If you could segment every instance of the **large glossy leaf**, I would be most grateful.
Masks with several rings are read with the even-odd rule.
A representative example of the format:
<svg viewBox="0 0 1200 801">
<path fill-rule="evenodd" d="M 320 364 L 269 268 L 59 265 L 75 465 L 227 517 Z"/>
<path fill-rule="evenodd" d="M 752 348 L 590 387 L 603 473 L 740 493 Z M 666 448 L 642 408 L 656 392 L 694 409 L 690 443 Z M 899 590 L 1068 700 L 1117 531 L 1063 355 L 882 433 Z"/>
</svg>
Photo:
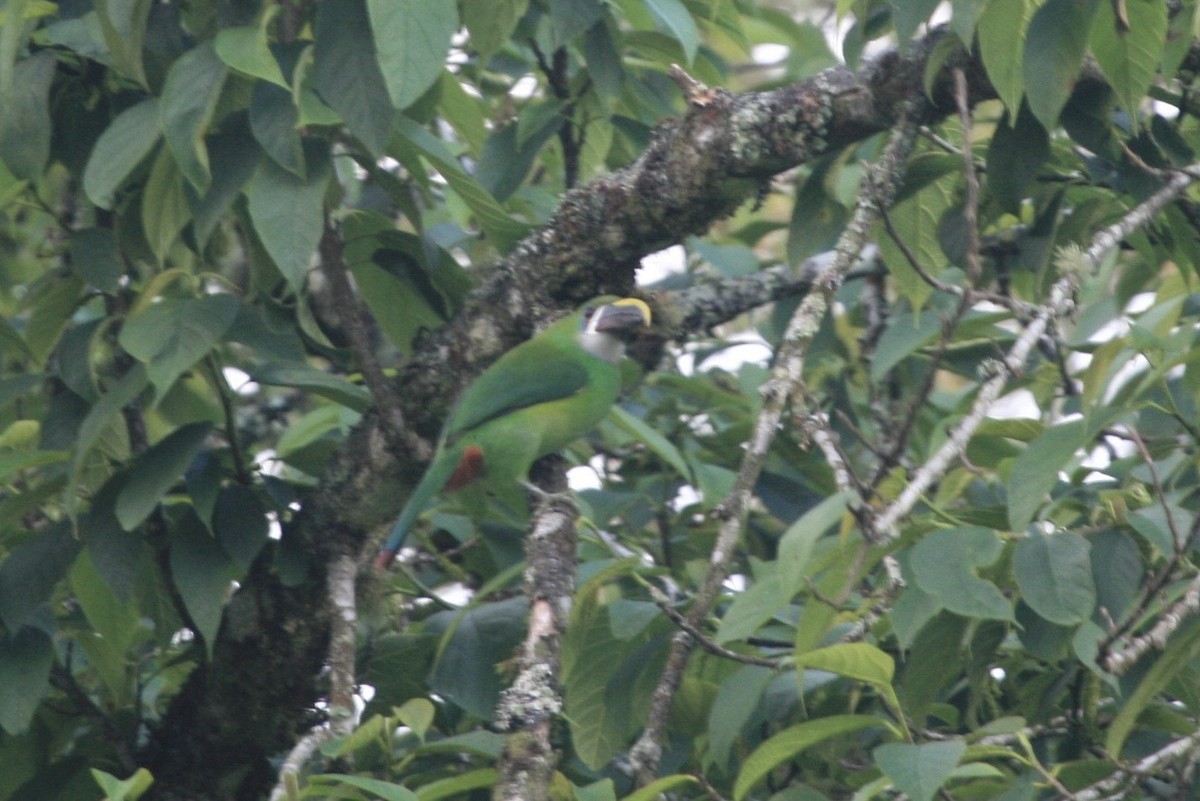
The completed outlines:
<svg viewBox="0 0 1200 801">
<path fill-rule="evenodd" d="M 115 194 L 130 174 L 152 149 L 162 135 L 158 122 L 158 98 L 151 98 L 122 111 L 101 135 L 88 161 L 83 178 L 84 189 L 91 201 L 102 208 L 111 208 Z"/>
<path fill-rule="evenodd" d="M 313 84 L 322 100 L 341 116 L 352 134 L 373 154 L 382 154 L 387 146 L 395 114 L 376 56 L 374 41 L 365 0 L 323 0 L 318 4 L 313 71 Z M 439 58 L 437 64 L 439 71 L 443 62 Z"/>
<path fill-rule="evenodd" d="M 1029 22 L 1037 6 L 1036 0 L 990 0 L 980 20 L 979 37 L 981 56 L 991 82 L 1007 108 L 1010 122 L 1015 119 L 1024 94 L 1024 85 L 1022 60 Z"/>
<path fill-rule="evenodd" d="M 11 629 L 0 638 L 0 727 L 11 736 L 23 733 L 29 725 L 38 706 L 49 688 L 49 676 L 54 658 L 54 650 L 50 635 L 38 628 L 26 626 L 17 630 Z"/>
<path fill-rule="evenodd" d="M 1014 124 L 998 123 L 989 146 L 987 156 L 988 189 L 1009 213 L 1018 213 L 1027 188 L 1036 176 L 1037 172 L 1050 155 L 1050 141 L 1045 129 L 1031 113 L 1027 104 L 1021 104 Z"/>
<path fill-rule="evenodd" d="M 505 601 L 487 604 L 460 612 L 440 612 L 430 621 L 431 625 L 444 631 L 444 646 L 430 680 L 431 688 L 470 713 L 482 717 L 489 715 L 494 709 L 501 687 L 495 666 L 509 659 L 524 630 L 527 604 L 524 598 L 513 598 Z"/>
<path fill-rule="evenodd" d="M 960 740 L 948 740 L 943 742 L 927 743 L 919 745 L 904 743 L 891 743 L 880 746 L 874 750 L 873 755 L 877 764 L 892 781 L 895 787 L 914 801 L 931 801 L 955 769 L 966 750 L 966 743 Z"/>
<path fill-rule="evenodd" d="M 783 594 L 781 600 L 787 601 L 802 589 L 810 568 L 810 557 L 817 540 L 844 517 L 852 497 L 851 493 L 836 493 L 815 506 L 790 525 L 779 540 L 777 561 L 779 572 L 779 584 Z"/>
<path fill-rule="evenodd" d="M 1116 91 L 1122 105 L 1135 121 L 1145 93 L 1156 73 L 1165 43 L 1168 25 L 1168 10 L 1166 4 L 1152 0 L 1124 0 L 1127 27 L 1119 24 L 1115 14 L 1116 3 L 1100 3 L 1091 35 L 1091 51 L 1108 81 Z"/>
<path fill-rule="evenodd" d="M 924 537 L 913 549 L 910 561 L 916 581 L 922 590 L 938 599 L 946 609 L 969 618 L 1012 620 L 1012 604 L 993 583 L 979 577 L 975 570 L 991 565 L 999 557 L 1003 546 L 1000 539 L 991 531 L 979 527 L 936 531 Z"/>
<path fill-rule="evenodd" d="M 143 61 L 143 50 L 149 16 L 154 0 L 96 0 L 96 12 L 103 38 L 114 70 L 143 87 L 148 87 Z"/>
<path fill-rule="evenodd" d="M 212 517 L 212 528 L 220 544 L 242 571 L 246 571 L 268 541 L 269 533 L 269 524 L 266 507 L 256 491 L 252 487 L 236 484 L 225 488 L 218 495 Z"/>
<path fill-rule="evenodd" d="M 159 112 L 163 134 L 184 176 L 200 192 L 206 191 L 211 180 L 208 153 L 203 140 L 207 132 L 229 69 L 217 55 L 213 41 L 207 41 L 187 52 L 174 63 L 168 73 L 162 92 Z"/>
<path fill-rule="evenodd" d="M 178 590 L 190 618 L 211 656 L 225 604 L 232 591 L 232 583 L 239 574 L 236 566 L 198 518 L 189 511 L 171 529 L 169 561 L 172 579 Z"/>
<path fill-rule="evenodd" d="M 170 488 L 179 481 L 213 429 L 211 423 L 193 423 L 181 427 L 137 457 L 130 469 L 115 505 L 116 516 L 123 528 L 130 532 L 150 515 Z"/>
<path fill-rule="evenodd" d="M 774 769 L 785 762 L 792 760 L 808 748 L 832 738 L 871 727 L 889 727 L 883 720 L 867 715 L 835 715 L 805 722 L 791 727 L 773 736 L 757 748 L 744 762 L 735 784 L 733 798 L 737 801 L 746 798 L 750 791 Z"/>
<path fill-rule="evenodd" d="M 1059 474 L 1075 456 L 1079 448 L 1083 445 L 1084 425 L 1083 420 L 1076 420 L 1051 427 L 1033 440 L 1016 460 L 1008 484 L 1008 508 L 1009 524 L 1013 530 L 1022 530 L 1028 525 L 1044 502 L 1046 496 L 1059 481 Z"/>
<path fill-rule="evenodd" d="M 484 59 L 499 50 L 511 35 L 518 22 L 528 8 L 529 0 L 463 0 L 460 4 L 463 24 L 469 33 L 471 45 Z"/>
<path fill-rule="evenodd" d="M 122 327 L 119 338 L 121 345 L 132 355 L 147 366 L 147 377 L 154 384 L 160 400 L 180 376 L 211 351 L 231 326 L 238 313 L 239 303 L 232 295 L 214 294 L 193 298 L 164 298 L 147 306 Z"/>
<path fill-rule="evenodd" d="M 1065 105 L 1081 69 L 1099 0 L 1049 0 L 1034 13 L 1026 38 L 1022 67 L 1026 95 L 1032 112 L 1048 130 L 1057 126 L 1059 113 Z"/>
<path fill-rule="evenodd" d="M 147 386 L 149 381 L 145 367 L 138 363 L 105 392 L 90 409 L 80 424 L 66 491 L 66 499 L 69 510 L 75 509 L 77 483 L 87 460 L 104 432 L 119 419 L 121 410 L 138 396 Z"/>
<path fill-rule="evenodd" d="M 1096 604 L 1096 588 L 1094 584 L 1088 542 L 1080 535 L 1070 532 L 1047 533 L 1033 530 L 1017 544 L 1013 559 L 1014 575 L 1026 603 L 1044 619 L 1063 625 L 1076 624 L 1090 617 Z"/>
<path fill-rule="evenodd" d="M 270 160 L 263 161 L 247 189 L 248 209 L 256 231 L 271 258 L 295 291 L 302 292 L 308 270 L 324 230 L 324 197 L 330 174 L 329 157 L 311 146 L 307 151 L 307 179 L 301 179 Z"/>
<path fill-rule="evenodd" d="M 660 28 L 664 29 L 677 39 L 684 51 L 688 66 L 693 62 L 700 43 L 700 32 L 687 8 L 681 0 L 646 0 L 646 6 L 654 17 Z"/>
<path fill-rule="evenodd" d="M 156 157 L 142 194 L 142 218 L 144 235 L 159 263 L 164 263 L 168 252 L 178 236 L 190 219 L 191 213 L 184 187 L 184 176 L 169 149 L 161 149 Z"/>
<path fill-rule="evenodd" d="M 79 542 L 72 536 L 70 524 L 58 523 L 34 534 L 10 552 L 0 566 L 0 619 L 9 632 L 15 632 L 31 622 L 39 608 L 49 599 L 56 584 L 65 574 L 79 548 Z"/>
<path fill-rule="evenodd" d="M 217 56 L 230 68 L 286 89 L 290 88 L 282 73 L 278 62 L 271 52 L 265 25 L 273 15 L 263 14 L 262 24 L 232 27 L 220 31 L 215 38 L 214 46 Z"/>
<path fill-rule="evenodd" d="M 389 94 L 396 109 L 402 110 L 410 106 L 437 81 L 442 71 L 453 34 L 460 28 L 456 3 L 429 3 L 424 0 L 366 0 L 379 65 Z M 491 19 L 492 25 L 503 25 L 503 17 Z M 512 9 L 503 7 L 497 10 L 512 16 Z"/>
<path fill-rule="evenodd" d="M 49 51 L 42 51 L 30 57 L 19 61 L 15 65 L 12 85 L 0 93 L 0 157 L 14 177 L 33 181 L 40 176 L 49 157 L 51 141 L 51 125 L 49 95 L 57 61 Z"/>
</svg>

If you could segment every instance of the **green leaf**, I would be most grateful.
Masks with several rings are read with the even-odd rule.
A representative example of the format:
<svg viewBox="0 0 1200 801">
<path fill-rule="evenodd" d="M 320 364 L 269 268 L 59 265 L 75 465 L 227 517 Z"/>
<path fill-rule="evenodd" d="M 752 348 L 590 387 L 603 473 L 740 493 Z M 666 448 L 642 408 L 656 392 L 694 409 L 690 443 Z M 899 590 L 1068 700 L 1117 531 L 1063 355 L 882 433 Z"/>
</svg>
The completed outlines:
<svg viewBox="0 0 1200 801">
<path fill-rule="evenodd" d="M 1013 559 L 1014 575 L 1026 603 L 1039 615 L 1047 620 L 1062 625 L 1074 625 L 1090 617 L 1096 604 L 1096 589 L 1093 580 L 1088 541 L 1078 534 L 1063 531 L 1050 534 L 1039 531 L 1033 531 L 1017 543 Z"/>
<path fill-rule="evenodd" d="M 324 230 L 324 197 L 330 174 L 330 164 L 327 154 L 316 155 L 315 148 L 308 148 L 307 179 L 301 179 L 268 159 L 260 165 L 246 192 L 250 216 L 260 240 L 277 267 L 297 293 L 303 293 L 306 275 Z"/>
<path fill-rule="evenodd" d="M 124 324 L 119 335 L 119 342 L 131 355 L 147 365 L 147 377 L 155 386 L 158 398 L 163 398 L 177 379 L 211 351 L 235 321 L 240 305 L 237 299 L 228 294 L 214 294 L 193 298 L 162 298 L 148 305 Z"/>
<path fill-rule="evenodd" d="M 1010 527 L 1016 531 L 1022 530 L 1028 525 L 1044 502 L 1045 497 L 1059 482 L 1059 474 L 1076 455 L 1084 440 L 1084 421 L 1075 420 L 1048 428 L 1027 446 L 1024 452 L 1015 460 L 1008 484 L 1008 514 Z"/>
<path fill-rule="evenodd" d="M 242 571 L 248 571 L 252 563 L 269 539 L 269 525 L 266 506 L 253 488 L 243 485 L 236 484 L 222 489 L 217 499 L 212 518 L 212 528 L 224 550 Z"/>
<path fill-rule="evenodd" d="M 349 129 L 373 154 L 383 154 L 387 145 L 395 116 L 385 79 L 376 60 L 375 42 L 364 0 L 323 0 L 318 4 L 315 27 L 316 31 L 312 79 L 314 87 L 324 102 L 341 116 Z M 414 13 L 418 16 L 427 16 L 435 9 L 451 4 L 438 3 L 429 5 Z M 436 62 L 439 72 L 444 62 L 440 57 Z"/>
<path fill-rule="evenodd" d="M 528 226 L 512 218 L 498 202 L 470 176 L 466 174 L 441 141 L 411 120 L 401 117 L 397 125 L 400 134 L 421 152 L 443 176 L 451 187 L 476 216 L 482 229 L 500 251 L 507 250 L 528 232 Z"/>
<path fill-rule="evenodd" d="M 735 784 L 733 798 L 740 801 L 761 781 L 778 766 L 795 758 L 808 748 L 832 738 L 871 727 L 889 728 L 887 724 L 881 719 L 865 715 L 835 715 L 795 725 L 775 735 L 755 749 L 744 762 Z"/>
<path fill-rule="evenodd" d="M 1158 69 L 1159 60 L 1163 52 L 1168 26 L 1167 5 L 1157 0 L 1124 0 L 1129 26 L 1127 30 L 1119 27 L 1114 12 L 1114 3 L 1100 3 L 1094 26 L 1091 32 L 1091 52 L 1134 123 L 1143 98 Z"/>
<path fill-rule="evenodd" d="M 367 777 L 343 774 L 323 774 L 318 776 L 312 776 L 309 783 L 317 786 L 330 785 L 333 789 L 340 786 L 358 788 L 386 801 L 418 801 L 418 795 L 400 785 L 389 782 Z M 426 799 L 436 798 L 441 796 L 431 796 L 423 792 L 421 798 Z M 493 783 L 495 779 L 495 771 L 490 771 Z M 428 784 L 421 788 L 427 790 Z"/>
<path fill-rule="evenodd" d="M 50 51 L 44 50 L 15 64 L 13 82 L 6 92 L 0 93 L 0 157 L 15 178 L 33 181 L 40 176 L 49 158 L 51 142 L 50 89 L 58 61 Z"/>
<path fill-rule="evenodd" d="M 514 31 L 518 22 L 528 9 L 528 0 L 460 0 L 462 21 L 469 34 L 471 44 L 485 62 L 488 57 L 502 48 Z"/>
<path fill-rule="evenodd" d="M 19 451 L 0 454 L 0 480 L 8 481 L 12 475 L 23 470 L 54 464 L 67 460 L 70 454 L 65 451 L 38 451 Z"/>
<path fill-rule="evenodd" d="M 131 683 L 126 654 L 135 641 L 138 631 L 140 615 L 136 605 L 118 596 L 97 570 L 89 551 L 85 549 L 79 555 L 69 573 L 69 581 L 76 600 L 94 631 L 94 638 L 85 633 L 79 637 L 80 644 L 87 649 L 89 661 L 100 675 L 112 696 L 120 703 L 128 702 L 131 695 Z"/>
<path fill-rule="evenodd" d="M 425 0 L 366 0 L 378 62 L 389 94 L 396 109 L 402 110 L 410 106 L 436 82 L 442 73 L 452 37 L 459 27 L 456 3 L 430 3 Z M 496 24 L 502 20 L 493 18 L 492 23 Z M 505 8 L 501 12 L 513 10 Z"/>
<path fill-rule="evenodd" d="M 808 574 L 810 566 L 809 561 L 816 541 L 843 518 L 853 494 L 847 491 L 834 494 L 807 511 L 789 527 L 779 539 L 778 550 L 779 584 L 783 594 L 781 600 L 786 602 L 802 589 L 804 579 Z"/>
<path fill-rule="evenodd" d="M 951 24 L 961 43 L 968 49 L 972 48 L 977 26 L 981 15 L 989 5 L 990 0 L 952 0 L 952 17 Z"/>
<path fill-rule="evenodd" d="M 807 652 L 796 657 L 797 666 L 823 670 L 860 681 L 883 687 L 890 686 L 894 673 L 894 661 L 891 656 L 874 646 L 866 643 L 842 643 Z"/>
<path fill-rule="evenodd" d="M 716 764 L 723 769 L 727 769 L 734 744 L 741 735 L 743 728 L 757 708 L 763 693 L 776 674 L 770 668 L 753 665 L 743 665 L 723 682 L 711 707 L 708 724 L 709 745 L 712 757 Z"/>
<path fill-rule="evenodd" d="M 33 302 L 32 312 L 24 332 L 24 340 L 30 354 L 38 366 L 44 365 L 58 343 L 63 332 L 78 308 L 84 288 L 82 280 L 76 276 L 68 275 L 43 283 L 28 300 Z"/>
<path fill-rule="evenodd" d="M 145 768 L 140 768 L 128 779 L 120 780 L 110 774 L 93 768 L 90 773 L 105 794 L 105 801 L 136 801 L 153 784 L 153 778 L 150 772 Z"/>
<path fill-rule="evenodd" d="M 456 76 L 448 70 L 443 70 L 438 102 L 438 107 L 447 121 L 475 154 L 481 152 L 487 137 L 486 120 L 478 100 L 467 92 Z"/>
<path fill-rule="evenodd" d="M 142 219 L 146 240 L 161 265 L 173 244 L 192 216 L 184 189 L 184 178 L 170 150 L 164 148 L 158 153 L 143 191 L 142 204 Z"/>
<path fill-rule="evenodd" d="M 1057 127 L 1059 114 L 1069 97 L 1081 69 L 1099 0 L 1048 0 L 1033 15 L 1026 38 L 1022 68 L 1026 95 L 1032 112 L 1048 131 Z M 1005 35 L 1011 36 L 1011 31 L 1005 31 Z"/>
<path fill-rule="evenodd" d="M 371 404 L 372 400 L 369 391 L 342 378 L 303 364 L 272 363 L 256 368 L 250 373 L 253 380 L 261 384 L 288 386 L 295 387 L 319 395 L 356 411 L 365 411 Z"/>
<path fill-rule="evenodd" d="M 260 82 L 254 87 L 249 113 L 250 126 L 255 139 L 274 162 L 303 181 L 306 171 L 302 141 L 298 129 L 298 112 L 293 103 L 291 92 L 271 84 Z"/>
<path fill-rule="evenodd" d="M 96 11 L 100 27 L 110 60 L 109 65 L 118 73 L 145 88 L 149 88 L 144 69 L 143 51 L 148 19 L 154 0 L 96 0 Z"/>
<path fill-rule="evenodd" d="M 895 206 L 891 213 L 891 222 L 899 236 L 924 269 L 935 277 L 940 275 L 948 264 L 948 260 L 941 247 L 938 234 L 943 214 L 958 203 L 956 192 L 959 176 L 949 173 L 935 180 Z M 920 309 L 933 290 L 911 266 L 905 253 L 887 236 L 881 236 L 880 251 L 889 272 L 896 281 L 898 291 L 909 300 L 914 309 Z M 940 159 L 929 158 L 930 164 L 936 165 Z"/>
<path fill-rule="evenodd" d="M 1110 528 L 1096 532 L 1089 537 L 1093 581 L 1097 594 L 1097 606 L 1104 608 L 1112 620 L 1121 620 L 1141 587 L 1144 570 L 1140 552 L 1134 539 L 1126 533 Z"/>
<path fill-rule="evenodd" d="M 1029 23 L 1037 6 L 1036 0 L 990 0 L 979 22 L 978 29 L 981 57 L 989 78 L 1008 111 L 1010 120 L 1015 119 L 1024 93 L 1022 62 Z"/>
<path fill-rule="evenodd" d="M 226 601 L 232 591 L 232 583 L 239 574 L 236 567 L 225 552 L 199 519 L 189 510 L 171 530 L 169 561 L 171 575 L 189 615 L 197 630 L 196 635 L 202 638 L 210 659 Z"/>
<path fill-rule="evenodd" d="M 873 752 L 876 763 L 891 780 L 896 788 L 915 801 L 931 801 L 936 794 L 953 772 L 966 750 L 966 743 L 959 739 L 916 745 L 905 743 L 890 743 L 879 746 Z"/>
<path fill-rule="evenodd" d="M 695 22 L 684 4 L 679 0 L 646 0 L 646 5 L 661 29 L 668 31 L 675 37 L 683 48 L 686 58 L 686 66 L 691 66 L 700 43 L 700 34 Z"/>
<path fill-rule="evenodd" d="M 549 0 L 552 40 L 554 49 L 568 45 L 578 35 L 588 30 L 605 15 L 605 4 L 600 0 Z"/>
<path fill-rule="evenodd" d="M 104 209 L 111 209 L 116 191 L 160 139 L 161 133 L 158 123 L 158 98 L 151 98 L 122 111 L 99 137 L 87 164 L 83 177 L 84 190 L 93 203 Z"/>
<path fill-rule="evenodd" d="M 214 47 L 216 55 L 229 67 L 247 75 L 258 78 L 290 91 L 290 87 L 285 79 L 276 60 L 269 47 L 266 26 L 273 14 L 263 14 L 261 24 L 232 27 L 220 31 L 215 38 Z"/>
<path fill-rule="evenodd" d="M 179 481 L 203 445 L 212 428 L 212 423 L 203 422 L 189 424 L 181 427 L 137 457 L 130 469 L 123 488 L 117 498 L 115 513 L 124 530 L 131 531 L 151 514 L 167 491 Z"/>
<path fill-rule="evenodd" d="M 634 792 L 626 796 L 622 797 L 622 801 L 654 801 L 662 797 L 672 797 L 678 794 L 667 792 L 688 785 L 699 785 L 698 780 L 694 776 L 686 774 L 674 774 L 659 778 Z"/>
<path fill-rule="evenodd" d="M 893 22 L 896 31 L 896 35 L 902 50 L 907 49 L 908 44 L 915 34 L 918 27 L 928 21 L 931 14 L 939 4 L 941 0 L 890 0 Z"/>
<path fill-rule="evenodd" d="M 934 531 L 916 544 L 912 551 L 911 564 L 916 582 L 922 590 L 936 597 L 947 610 L 971 618 L 1013 620 L 1012 604 L 994 584 L 979 577 L 975 572 L 977 568 L 991 565 L 999 557 L 1003 547 L 1001 540 L 990 530 L 979 528 L 965 528 Z"/>
<path fill-rule="evenodd" d="M 116 238 L 111 228 L 89 228 L 75 232 L 71 238 L 70 253 L 72 267 L 89 285 L 106 292 L 115 291 L 124 272 L 124 267 L 118 254 Z"/>
<path fill-rule="evenodd" d="M 723 616 L 714 639 L 719 643 L 725 643 L 749 637 L 768 620 L 785 607 L 786 602 L 781 599 L 782 595 L 777 572 L 773 571 L 757 576 L 757 581 L 744 591 L 735 596 L 733 602 Z"/>
<path fill-rule="evenodd" d="M 1002 121 L 997 124 L 987 152 L 988 191 L 997 198 L 1004 210 L 1014 214 L 1018 214 L 1027 189 L 1041 167 L 1051 155 L 1049 135 L 1032 114 L 1027 104 L 1021 104 L 1015 125 L 1011 127 Z"/>
<path fill-rule="evenodd" d="M 1192 619 L 1171 638 L 1163 652 L 1144 675 L 1137 687 L 1124 703 L 1108 729 L 1105 744 L 1106 752 L 1120 759 L 1125 742 L 1136 726 L 1138 719 L 1159 693 L 1190 663 L 1200 654 L 1200 620 Z"/>
<path fill-rule="evenodd" d="M 9 632 L 15 632 L 29 623 L 41 605 L 49 599 L 58 581 L 64 577 L 79 548 L 79 542 L 72 536 L 70 524 L 57 523 L 38 532 L 10 551 L 0 566 L 0 619 Z"/>
<path fill-rule="evenodd" d="M 619 406 L 614 406 L 610 413 L 610 419 L 619 427 L 638 441 L 645 445 L 671 467 L 686 481 L 693 481 L 690 468 L 686 460 L 675 445 L 642 420 L 629 413 Z"/>
<path fill-rule="evenodd" d="M 180 57 L 169 69 L 162 92 L 159 113 L 163 134 L 180 170 L 190 183 L 202 194 L 208 189 L 211 179 L 208 153 L 204 140 L 229 70 L 218 56 L 212 40 L 200 44 Z"/>
<path fill-rule="evenodd" d="M 10 735 L 19 735 L 27 729 L 43 697 L 49 691 L 49 676 L 54 658 L 54 649 L 50 636 L 39 628 L 24 626 L 17 630 L 10 629 L 0 640 L 0 727 Z"/>
<path fill-rule="evenodd" d="M 898 313 L 886 328 L 878 343 L 874 356 L 871 361 L 870 373 L 873 380 L 881 381 L 886 377 L 888 372 L 904 359 L 936 340 L 942 332 L 942 316 L 934 310 L 925 310 L 916 315 L 906 312 Z"/>
<path fill-rule="evenodd" d="M 514 598 L 459 612 L 441 612 L 430 618 L 429 625 L 433 631 L 445 631 L 443 649 L 430 678 L 430 688 L 472 714 L 484 717 L 493 711 L 501 689 L 501 682 L 495 666 L 511 658 L 513 650 L 524 634 L 527 604 L 524 598 Z"/>
<path fill-rule="evenodd" d="M 77 501 L 75 497 L 79 478 L 86 460 L 104 432 L 117 420 L 122 409 L 131 402 L 145 389 L 149 381 L 144 365 L 136 364 L 93 405 L 81 423 L 78 432 L 75 453 L 71 466 L 65 495 L 68 509 L 73 510 Z"/>
</svg>

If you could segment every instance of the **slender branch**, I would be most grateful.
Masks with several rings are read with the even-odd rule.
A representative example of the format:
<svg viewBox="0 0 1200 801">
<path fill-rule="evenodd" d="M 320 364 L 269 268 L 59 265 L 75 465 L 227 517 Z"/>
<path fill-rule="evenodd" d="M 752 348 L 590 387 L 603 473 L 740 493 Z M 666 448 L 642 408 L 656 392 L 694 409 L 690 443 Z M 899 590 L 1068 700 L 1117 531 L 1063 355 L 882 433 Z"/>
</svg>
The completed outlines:
<svg viewBox="0 0 1200 801">
<path fill-rule="evenodd" d="M 1001 394 L 1010 376 L 1023 371 L 1026 360 L 1052 321 L 1066 314 L 1073 307 L 1072 297 L 1084 274 L 1096 269 L 1102 259 L 1126 237 L 1148 223 L 1157 212 L 1200 177 L 1200 166 L 1195 165 L 1176 173 L 1164 187 L 1109 227 L 1097 233 L 1087 251 L 1076 254 L 1078 263 L 1061 265 L 1063 274 L 1051 288 L 1047 300 L 1019 336 L 1004 359 L 989 361 L 984 367 L 992 373 L 983 383 L 970 410 L 935 454 L 910 477 L 909 482 L 898 498 L 876 518 L 874 535 L 885 541 L 898 537 L 898 523 L 909 513 L 929 487 L 944 474 L 948 467 L 964 453 L 968 442 Z"/>
<path fill-rule="evenodd" d="M 225 438 L 229 445 L 231 458 L 237 480 L 241 484 L 248 486 L 254 482 L 247 465 L 238 430 L 236 413 L 233 404 L 232 389 L 211 353 L 204 361 L 221 404 L 225 423 Z"/>
<path fill-rule="evenodd" d="M 756 422 L 731 493 L 717 509 L 722 521 L 703 584 L 688 613 L 687 621 L 693 629 L 712 611 L 730 568 L 752 496 L 752 492 L 789 400 L 802 407 L 803 401 L 796 391 L 801 384 L 807 349 L 817 331 L 834 294 L 851 266 L 857 261 L 876 217 L 875 204 L 866 201 L 867 191 L 860 194 L 858 206 L 837 247 L 834 260 L 814 281 L 815 291 L 805 296 L 790 321 L 771 376 L 762 389 L 763 407 Z M 696 640 L 688 630 L 675 633 L 666 664 L 652 698 L 646 727 L 629 754 L 640 787 L 649 784 L 657 773 L 668 714 Z M 914 143 L 923 102 L 915 99 L 906 105 L 906 112 L 880 159 L 865 180 L 874 182 L 878 196 L 891 198 L 899 181 L 900 169 Z"/>
<path fill-rule="evenodd" d="M 1098 782 L 1074 794 L 1075 801 L 1098 801 L 1118 791 L 1126 781 L 1134 777 L 1148 775 L 1165 764 L 1186 756 L 1191 761 L 1196 760 L 1200 754 L 1200 729 L 1190 735 L 1173 742 L 1163 748 L 1144 757 L 1132 765 L 1118 770 L 1113 774 Z M 1123 789 L 1119 797 L 1125 797 Z"/>
<path fill-rule="evenodd" d="M 1200 573 L 1189 582 L 1182 597 L 1158 614 L 1156 623 L 1147 633 L 1131 639 L 1126 647 L 1118 651 L 1105 652 L 1102 662 L 1105 668 L 1113 674 L 1120 675 L 1124 673 L 1144 654 L 1152 648 L 1161 649 L 1165 646 L 1170 635 L 1189 617 L 1200 611 Z"/>
</svg>

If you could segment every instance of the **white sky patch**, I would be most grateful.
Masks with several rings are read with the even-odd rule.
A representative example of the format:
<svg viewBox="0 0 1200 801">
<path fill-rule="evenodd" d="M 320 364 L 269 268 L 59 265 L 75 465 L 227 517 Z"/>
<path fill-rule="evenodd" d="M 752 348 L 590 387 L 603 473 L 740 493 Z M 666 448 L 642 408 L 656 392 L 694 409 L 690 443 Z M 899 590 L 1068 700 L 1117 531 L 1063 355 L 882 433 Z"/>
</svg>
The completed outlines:
<svg viewBox="0 0 1200 801">
<path fill-rule="evenodd" d="M 678 491 L 675 497 L 670 504 L 673 510 L 677 512 L 690 506 L 701 502 L 703 498 L 702 494 L 696 488 L 689 485 L 682 485 Z"/>
<path fill-rule="evenodd" d="M 1041 416 L 1033 394 L 1030 390 L 1021 388 L 1009 393 L 998 399 L 988 411 L 988 417 L 995 419 L 1013 419 L 1036 418 Z"/>
<path fill-rule="evenodd" d="M 261 389 L 260 385 L 253 381 L 247 373 L 236 367 L 228 366 L 222 368 L 222 372 L 225 379 L 234 392 L 241 396 L 251 396 L 258 393 Z"/>
<path fill-rule="evenodd" d="M 747 586 L 747 581 L 745 575 L 741 574 L 733 574 L 727 578 L 723 584 L 725 588 L 733 592 L 743 592 Z"/>
<path fill-rule="evenodd" d="M 509 92 L 510 96 L 519 100 L 527 100 L 533 97 L 536 92 L 538 85 L 538 79 L 531 74 L 522 77 L 515 82 Z"/>
<path fill-rule="evenodd" d="M 686 251 L 682 245 L 674 245 L 663 250 L 648 255 L 642 258 L 638 278 L 638 283 L 644 286 L 656 283 L 674 274 L 686 272 L 687 258 Z"/>
<path fill-rule="evenodd" d="M 1004 681 L 1007 675 L 1007 674 L 1004 668 L 997 666 L 989 669 L 989 674 L 995 681 Z"/>
<path fill-rule="evenodd" d="M 788 57 L 790 50 L 788 46 L 778 43 L 762 43 L 752 47 L 751 52 L 751 58 L 756 64 L 763 65 L 770 65 L 779 63 L 783 61 Z"/>
<path fill-rule="evenodd" d="M 571 490 L 577 492 L 584 490 L 591 490 L 600 489 L 602 485 L 600 475 L 592 465 L 579 465 L 568 469 L 567 474 L 567 481 Z"/>
</svg>

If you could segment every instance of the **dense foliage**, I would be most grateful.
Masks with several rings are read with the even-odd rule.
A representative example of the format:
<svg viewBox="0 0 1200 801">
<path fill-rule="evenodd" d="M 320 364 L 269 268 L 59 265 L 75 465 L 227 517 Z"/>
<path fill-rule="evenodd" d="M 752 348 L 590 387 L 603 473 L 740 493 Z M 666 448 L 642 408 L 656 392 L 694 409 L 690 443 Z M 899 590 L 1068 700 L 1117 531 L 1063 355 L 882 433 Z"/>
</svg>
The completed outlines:
<svg viewBox="0 0 1200 801">
<path fill-rule="evenodd" d="M 276 792 L 302 798 L 482 798 L 522 775 L 530 798 L 870 799 L 1190 798 L 1200 751 L 1200 420 L 1200 189 L 1195 1 L 1109 0 L 611 0 L 7 0 L 0 24 L 0 799 L 267 798 L 296 743 L 314 746 Z M 507 520 L 468 516 L 451 498 L 428 513 L 398 572 L 377 577 L 367 567 L 456 394 L 485 364 L 552 316 L 594 295 L 633 293 L 651 300 L 660 328 L 635 354 L 621 407 L 566 455 L 580 513 L 571 609 L 544 640 L 551 680 L 530 692 L 528 659 L 514 660 L 539 579 L 522 580 L 524 532 Z M 638 257 L 681 243 L 679 269 L 634 285 Z M 359 562 L 357 624 L 335 570 L 346 557 Z M 718 130 L 736 131 L 720 154 L 705 156 Z M 804 99 L 780 114 L 762 111 L 782 97 Z"/>
</svg>

